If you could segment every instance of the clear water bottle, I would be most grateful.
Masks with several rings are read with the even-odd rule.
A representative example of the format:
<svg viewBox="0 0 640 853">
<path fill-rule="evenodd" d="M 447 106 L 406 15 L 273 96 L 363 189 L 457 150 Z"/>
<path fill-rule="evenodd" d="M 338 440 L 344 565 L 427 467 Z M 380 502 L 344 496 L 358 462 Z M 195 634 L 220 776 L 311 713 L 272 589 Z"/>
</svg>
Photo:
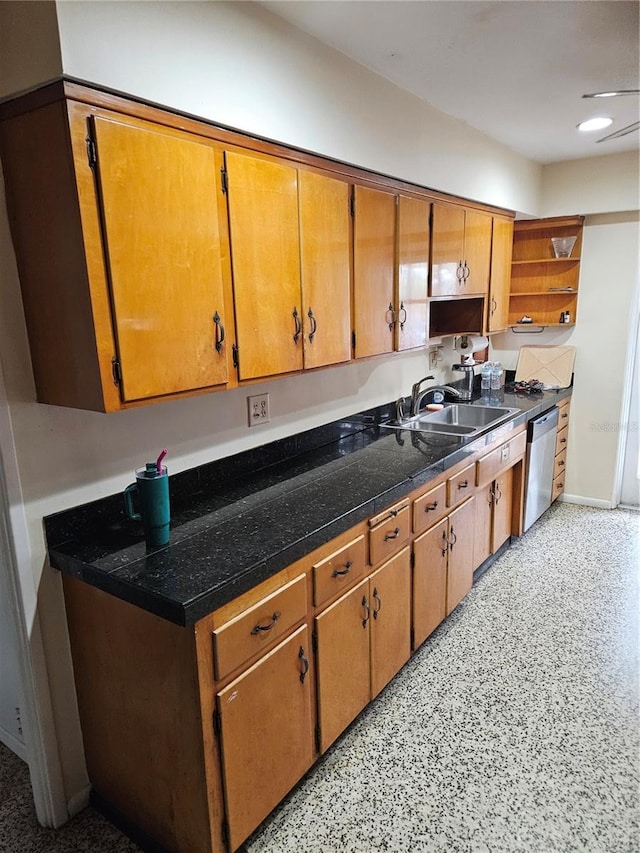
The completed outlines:
<svg viewBox="0 0 640 853">
<path fill-rule="evenodd" d="M 481 374 L 481 393 L 489 392 L 491 387 L 491 383 L 492 363 L 489 361 L 485 361 L 482 367 Z"/>
<path fill-rule="evenodd" d="M 491 391 L 500 391 L 503 383 L 503 373 L 502 364 L 498 361 L 492 364 L 490 375 L 490 387 Z"/>
</svg>

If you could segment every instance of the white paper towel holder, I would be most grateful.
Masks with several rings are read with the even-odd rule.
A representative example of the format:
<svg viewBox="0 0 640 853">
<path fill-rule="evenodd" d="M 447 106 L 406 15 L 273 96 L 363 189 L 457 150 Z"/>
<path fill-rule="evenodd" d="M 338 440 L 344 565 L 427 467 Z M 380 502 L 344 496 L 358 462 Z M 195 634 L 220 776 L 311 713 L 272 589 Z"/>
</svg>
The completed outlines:
<svg viewBox="0 0 640 853">
<path fill-rule="evenodd" d="M 485 350 L 489 345 L 489 340 L 487 336 L 462 335 L 454 339 L 454 350 L 461 353 L 471 355 L 471 354 Z"/>
</svg>

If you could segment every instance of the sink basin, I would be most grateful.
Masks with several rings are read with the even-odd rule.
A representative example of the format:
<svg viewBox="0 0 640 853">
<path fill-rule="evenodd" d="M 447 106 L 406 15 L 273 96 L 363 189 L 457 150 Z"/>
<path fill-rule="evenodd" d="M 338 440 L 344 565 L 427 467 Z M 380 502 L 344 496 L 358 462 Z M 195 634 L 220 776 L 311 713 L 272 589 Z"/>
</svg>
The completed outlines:
<svg viewBox="0 0 640 853">
<path fill-rule="evenodd" d="M 495 427 L 519 413 L 519 409 L 513 408 L 485 406 L 459 403 L 446 404 L 444 409 L 437 411 L 427 411 L 403 420 L 391 419 L 380 426 L 392 429 L 401 429 L 465 437 L 474 437 Z"/>
</svg>

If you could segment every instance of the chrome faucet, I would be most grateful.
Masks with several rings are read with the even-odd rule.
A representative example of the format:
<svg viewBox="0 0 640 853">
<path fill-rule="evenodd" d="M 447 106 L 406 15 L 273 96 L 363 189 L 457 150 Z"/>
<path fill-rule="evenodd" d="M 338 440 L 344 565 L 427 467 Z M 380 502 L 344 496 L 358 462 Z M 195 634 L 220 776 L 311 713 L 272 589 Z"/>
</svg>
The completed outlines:
<svg viewBox="0 0 640 853">
<path fill-rule="evenodd" d="M 443 395 L 449 394 L 456 399 L 462 399 L 461 393 L 456 389 L 447 385 L 434 385 L 418 393 L 415 398 L 415 403 L 412 395 L 412 404 L 411 415 L 416 415 L 420 412 L 420 407 L 425 398 L 432 393 L 437 392 L 442 392 Z"/>
<path fill-rule="evenodd" d="M 417 381 L 412 387 L 411 398 L 410 415 L 412 416 L 417 413 L 417 399 L 420 392 L 420 389 L 423 383 L 434 378 L 431 374 Z"/>
</svg>

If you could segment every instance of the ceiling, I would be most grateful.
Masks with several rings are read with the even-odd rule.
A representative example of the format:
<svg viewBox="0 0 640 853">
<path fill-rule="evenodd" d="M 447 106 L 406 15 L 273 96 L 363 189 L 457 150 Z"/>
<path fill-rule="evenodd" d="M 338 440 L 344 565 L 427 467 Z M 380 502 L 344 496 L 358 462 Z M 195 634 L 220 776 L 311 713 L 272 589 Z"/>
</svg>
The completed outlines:
<svg viewBox="0 0 640 853">
<path fill-rule="evenodd" d="M 638 95 L 603 99 L 582 99 L 582 94 L 640 87 L 639 2 L 621 0 L 381 0 L 267 0 L 261 4 L 288 22 L 448 114 L 459 119 L 528 158 L 541 164 L 639 149 L 639 130 L 620 138 L 598 143 L 598 139 L 640 120 Z M 608 129 L 582 134 L 575 127 L 580 122 L 597 114 L 615 119 Z"/>
</svg>

